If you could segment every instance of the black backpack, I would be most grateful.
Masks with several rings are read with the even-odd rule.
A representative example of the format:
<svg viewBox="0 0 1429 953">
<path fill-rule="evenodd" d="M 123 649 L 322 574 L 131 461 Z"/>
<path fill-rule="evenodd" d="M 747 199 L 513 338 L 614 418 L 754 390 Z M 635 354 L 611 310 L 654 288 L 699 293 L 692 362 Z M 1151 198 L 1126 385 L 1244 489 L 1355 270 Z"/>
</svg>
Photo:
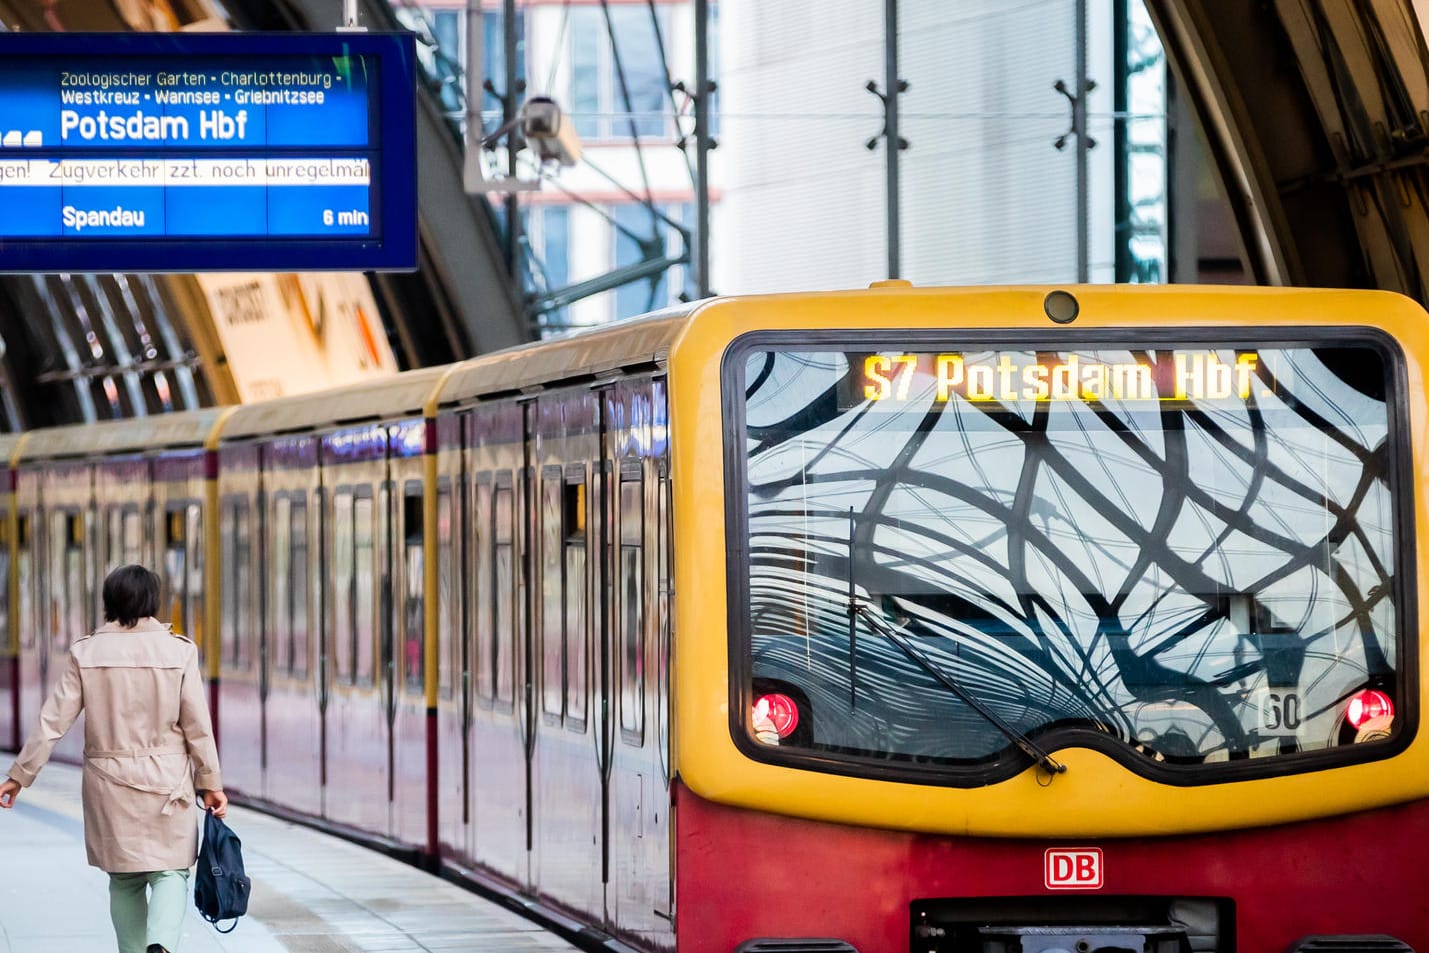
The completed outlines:
<svg viewBox="0 0 1429 953">
<path fill-rule="evenodd" d="M 252 882 L 244 873 L 240 839 L 209 809 L 205 814 L 202 846 L 199 852 L 194 890 L 195 902 L 201 916 L 221 933 L 228 933 L 237 927 L 237 918 L 246 914 Z M 218 926 L 219 921 L 233 919 L 234 923 L 225 930 Z"/>
</svg>

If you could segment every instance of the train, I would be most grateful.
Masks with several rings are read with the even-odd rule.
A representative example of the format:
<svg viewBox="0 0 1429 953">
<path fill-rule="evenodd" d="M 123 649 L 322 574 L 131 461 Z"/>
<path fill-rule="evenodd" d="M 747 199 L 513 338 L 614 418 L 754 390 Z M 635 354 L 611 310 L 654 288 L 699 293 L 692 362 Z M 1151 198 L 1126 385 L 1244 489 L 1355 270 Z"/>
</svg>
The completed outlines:
<svg viewBox="0 0 1429 953">
<path fill-rule="evenodd" d="M 96 625 L 102 576 L 127 561 L 158 568 L 168 621 L 201 645 L 227 785 L 244 800 L 411 856 L 541 913 L 607 948 L 690 953 L 979 953 L 1429 950 L 1421 854 L 1429 838 L 1429 739 L 1417 733 L 1425 697 L 1418 606 L 1429 588 L 1426 559 L 1429 317 L 1414 301 L 1387 292 L 1171 286 L 924 288 L 895 280 L 852 291 L 708 299 L 622 323 L 336 390 L 238 406 L 3 436 L 1 741 L 16 747 L 33 722 L 67 644 Z M 74 731 L 58 756 L 81 756 Z"/>
</svg>

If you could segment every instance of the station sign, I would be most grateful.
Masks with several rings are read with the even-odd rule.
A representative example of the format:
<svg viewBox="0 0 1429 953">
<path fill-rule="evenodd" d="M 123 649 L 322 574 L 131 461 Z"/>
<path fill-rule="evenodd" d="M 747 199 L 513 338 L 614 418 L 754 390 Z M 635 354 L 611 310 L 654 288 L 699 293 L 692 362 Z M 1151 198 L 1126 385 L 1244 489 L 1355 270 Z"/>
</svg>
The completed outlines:
<svg viewBox="0 0 1429 953">
<path fill-rule="evenodd" d="M 415 43 L 412 34 L 343 33 L 57 34 L 0 33 L 0 272 L 111 272 L 413 270 L 417 264 L 415 145 Z"/>
</svg>

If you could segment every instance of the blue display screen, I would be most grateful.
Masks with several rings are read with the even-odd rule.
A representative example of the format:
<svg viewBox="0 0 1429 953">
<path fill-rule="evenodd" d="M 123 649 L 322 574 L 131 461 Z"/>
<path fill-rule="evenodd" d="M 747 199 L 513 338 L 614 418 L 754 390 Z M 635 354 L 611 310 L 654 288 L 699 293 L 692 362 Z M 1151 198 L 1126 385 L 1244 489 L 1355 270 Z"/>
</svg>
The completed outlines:
<svg viewBox="0 0 1429 953">
<path fill-rule="evenodd" d="M 416 267 L 416 218 L 413 37 L 409 34 L 9 34 L 0 34 L 0 271 L 409 270 Z"/>
</svg>

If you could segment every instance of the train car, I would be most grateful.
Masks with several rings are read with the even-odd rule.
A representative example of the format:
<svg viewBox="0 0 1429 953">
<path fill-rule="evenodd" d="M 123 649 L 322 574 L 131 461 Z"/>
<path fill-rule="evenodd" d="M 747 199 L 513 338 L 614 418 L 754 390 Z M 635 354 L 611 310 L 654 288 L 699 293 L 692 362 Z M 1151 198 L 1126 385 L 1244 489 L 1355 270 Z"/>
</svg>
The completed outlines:
<svg viewBox="0 0 1429 953">
<path fill-rule="evenodd" d="M 893 286 L 860 293 L 715 302 L 699 310 L 669 356 L 677 544 L 675 670 L 677 939 L 680 950 L 1348 950 L 1429 948 L 1429 912 L 1415 873 L 1429 823 L 1429 739 L 1420 736 L 1419 616 L 1427 565 L 1415 542 L 1424 533 L 1426 313 L 1388 293 L 1164 288 L 918 290 Z"/>
<path fill-rule="evenodd" d="M 439 392 L 434 423 L 436 508 L 429 548 L 435 550 L 434 669 L 431 700 L 438 713 L 440 853 L 451 867 L 535 897 L 577 922 L 655 946 L 670 946 L 673 902 L 669 728 L 669 408 L 665 360 L 686 319 L 677 312 L 477 359 L 456 367 Z"/>
<path fill-rule="evenodd" d="M 0 541 L 0 625 L 4 626 L 0 638 L 0 747 L 18 748 L 22 742 L 21 735 L 19 675 L 19 635 L 12 612 L 16 600 L 18 582 L 14 573 L 13 546 L 16 524 L 13 501 L 14 480 L 11 460 L 24 436 L 16 434 L 0 435 L 0 534 L 4 534 Z"/>
<path fill-rule="evenodd" d="M 929 953 L 1429 950 L 1429 908 L 1419 889 L 1417 847 L 1429 832 L 1429 740 L 1420 737 L 1419 605 L 1429 572 L 1415 540 L 1424 533 L 1426 313 L 1406 298 L 1375 292 L 1120 287 L 916 289 L 895 281 L 857 292 L 724 299 L 381 382 L 245 407 L 213 425 L 206 567 L 225 777 L 242 794 L 390 846 L 402 846 L 575 929 L 645 950 L 734 953 L 904 949 Z M 57 464 L 29 482 L 22 462 L 14 554 L 19 608 L 40 593 L 27 520 L 47 526 L 42 494 L 69 481 Z M 149 526 L 154 556 L 173 552 L 173 518 Z M 98 509 L 130 497 L 120 481 L 94 480 Z M 89 450 L 97 474 L 135 451 Z M 189 519 L 185 496 L 161 507 Z"/>
<path fill-rule="evenodd" d="M 225 411 L 210 409 L 107 423 L 54 428 L 26 433 L 13 459 L 15 527 L 13 546 L 17 593 L 15 621 L 20 689 L 18 717 L 21 737 L 31 729 L 58 670 L 57 665 L 72 642 L 94 630 L 101 618 L 100 592 L 105 573 L 124 562 L 142 562 L 159 570 L 166 620 L 201 643 L 201 567 L 204 442 Z M 56 757 L 77 762 L 82 754 L 83 734 L 77 727 L 56 748 Z"/>
<path fill-rule="evenodd" d="M 425 617 L 422 561 L 424 408 L 447 369 L 434 367 L 330 392 L 300 395 L 240 407 L 224 422 L 217 444 L 220 588 L 219 708 L 223 718 L 221 752 L 228 784 L 245 796 L 384 842 L 426 851 L 431 808 L 424 661 Z"/>
</svg>

